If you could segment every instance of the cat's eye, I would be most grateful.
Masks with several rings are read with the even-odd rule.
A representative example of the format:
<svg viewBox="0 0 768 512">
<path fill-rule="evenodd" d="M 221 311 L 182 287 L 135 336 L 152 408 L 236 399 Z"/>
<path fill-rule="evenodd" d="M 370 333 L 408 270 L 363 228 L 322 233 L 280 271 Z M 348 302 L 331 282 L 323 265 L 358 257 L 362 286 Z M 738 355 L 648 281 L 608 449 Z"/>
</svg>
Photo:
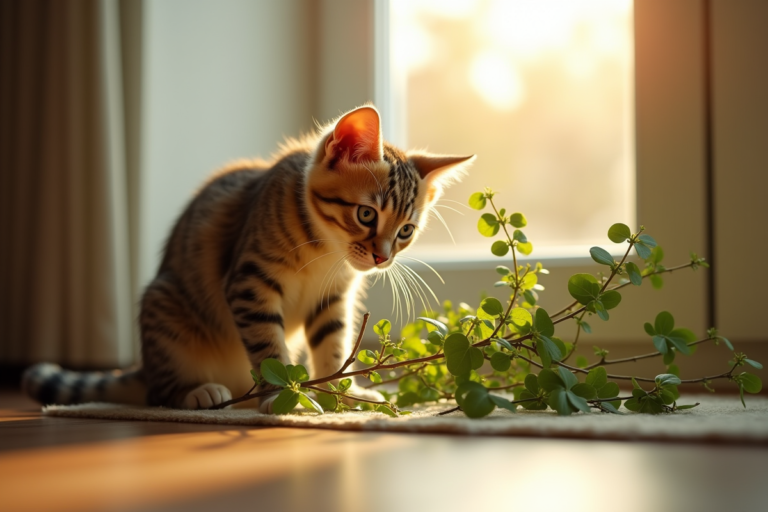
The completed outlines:
<svg viewBox="0 0 768 512">
<path fill-rule="evenodd" d="M 415 229 L 414 225 L 410 224 L 406 224 L 408 225 L 403 226 L 398 233 L 398 237 L 404 240 L 410 238 L 413 234 Z"/>
<path fill-rule="evenodd" d="M 364 206 L 360 206 L 358 209 L 358 220 L 363 224 L 367 226 L 373 225 L 375 223 L 377 216 L 376 210 L 370 207 Z"/>
</svg>

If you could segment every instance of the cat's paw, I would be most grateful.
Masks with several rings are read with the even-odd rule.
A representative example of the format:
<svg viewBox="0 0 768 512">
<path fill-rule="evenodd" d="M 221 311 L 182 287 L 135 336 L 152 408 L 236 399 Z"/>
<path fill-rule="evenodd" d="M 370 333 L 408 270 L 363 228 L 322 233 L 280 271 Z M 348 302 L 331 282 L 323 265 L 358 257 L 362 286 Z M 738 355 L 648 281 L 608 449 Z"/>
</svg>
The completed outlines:
<svg viewBox="0 0 768 512">
<path fill-rule="evenodd" d="M 213 383 L 206 383 L 194 389 L 187 394 L 182 404 L 182 408 L 187 409 L 207 409 L 232 399 L 232 395 L 229 389 L 221 384 Z"/>
<path fill-rule="evenodd" d="M 349 395 L 373 401 L 385 401 L 385 398 L 379 392 L 372 389 L 367 389 L 353 384 L 346 392 Z M 345 404 L 351 406 L 357 402 L 353 397 L 345 397 L 343 400 Z"/>
<path fill-rule="evenodd" d="M 259 412 L 266 414 L 272 414 L 272 407 L 273 403 L 279 394 L 275 394 L 270 396 L 264 397 L 260 399 L 259 408 Z"/>
</svg>

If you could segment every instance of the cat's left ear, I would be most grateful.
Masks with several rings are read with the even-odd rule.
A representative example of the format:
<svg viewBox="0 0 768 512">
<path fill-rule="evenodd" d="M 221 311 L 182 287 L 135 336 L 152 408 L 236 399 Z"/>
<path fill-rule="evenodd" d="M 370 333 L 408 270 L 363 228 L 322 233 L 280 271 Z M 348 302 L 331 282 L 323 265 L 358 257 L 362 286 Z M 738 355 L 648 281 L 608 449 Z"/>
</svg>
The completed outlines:
<svg viewBox="0 0 768 512">
<path fill-rule="evenodd" d="M 371 106 L 364 106 L 345 114 L 337 123 L 332 133 L 326 141 L 325 146 L 326 154 L 332 157 L 339 157 L 355 163 L 367 161 L 380 161 L 383 157 L 383 144 L 380 125 L 380 118 L 376 109 Z"/>
<path fill-rule="evenodd" d="M 448 184 L 459 179 L 461 176 L 476 158 L 476 155 L 466 156 L 459 156 L 437 155 L 421 152 L 413 152 L 408 154 L 408 158 L 418 171 L 421 177 L 426 181 L 429 186 L 434 186 L 438 184 Z"/>
</svg>

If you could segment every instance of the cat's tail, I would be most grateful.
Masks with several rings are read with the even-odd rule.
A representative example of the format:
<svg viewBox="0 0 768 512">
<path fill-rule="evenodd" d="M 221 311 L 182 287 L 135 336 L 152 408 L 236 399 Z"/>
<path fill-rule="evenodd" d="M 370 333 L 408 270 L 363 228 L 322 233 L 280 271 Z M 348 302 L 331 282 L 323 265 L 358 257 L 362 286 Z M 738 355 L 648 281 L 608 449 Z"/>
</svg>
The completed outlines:
<svg viewBox="0 0 768 512">
<path fill-rule="evenodd" d="M 77 372 L 66 370 L 55 364 L 47 363 L 40 363 L 27 369 L 22 378 L 22 388 L 25 393 L 42 404 L 74 404 L 88 402 L 105 402 L 142 405 L 146 404 L 146 387 L 141 369 L 125 371 L 117 370 L 109 372 Z"/>
</svg>

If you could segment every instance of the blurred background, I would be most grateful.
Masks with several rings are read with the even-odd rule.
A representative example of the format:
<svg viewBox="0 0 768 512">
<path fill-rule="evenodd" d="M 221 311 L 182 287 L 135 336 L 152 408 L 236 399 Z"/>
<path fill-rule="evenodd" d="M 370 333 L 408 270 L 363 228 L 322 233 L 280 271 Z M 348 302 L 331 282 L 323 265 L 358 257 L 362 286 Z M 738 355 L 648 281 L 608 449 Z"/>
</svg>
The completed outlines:
<svg viewBox="0 0 768 512">
<path fill-rule="evenodd" d="M 583 347 L 599 344 L 618 356 L 652 350 L 641 325 L 663 310 L 672 311 L 679 323 L 701 335 L 714 324 L 753 359 L 768 360 L 768 335 L 761 319 L 768 281 L 759 264 L 768 247 L 759 230 L 768 218 L 768 97 L 768 3 L 759 0 L 377 0 L 3 0 L 0 11 L 0 380 L 15 383 L 23 366 L 45 359 L 80 369 L 126 366 L 138 361 L 137 300 L 157 268 L 164 240 L 180 211 L 208 174 L 229 160 L 249 156 L 268 157 L 286 136 L 296 136 L 368 100 L 380 108 L 386 138 L 404 147 L 480 156 L 463 183 L 450 189 L 437 210 L 452 233 L 436 217 L 411 254 L 435 267 L 446 283 L 442 284 L 423 264 L 408 262 L 431 286 L 439 299 L 476 305 L 484 292 L 505 298 L 494 285 L 496 265 L 511 263 L 490 254 L 491 241 L 475 232 L 478 213 L 465 207 L 468 195 L 487 186 L 499 191 L 499 205 L 527 214 L 534 251 L 527 261 L 541 261 L 552 273 L 542 280 L 541 305 L 556 310 L 570 302 L 565 283 L 572 273 L 597 271 L 587 254 L 590 245 L 621 251 L 604 236 L 611 223 L 643 224 L 665 249 L 665 265 L 686 263 L 692 250 L 713 261 L 713 270 L 669 275 L 661 292 L 646 285 L 627 294 L 609 323 L 591 320 L 594 331 Z M 395 311 L 389 287 L 375 286 L 366 303 L 375 318 L 412 319 L 423 307 Z M 680 363 L 683 373 L 719 372 L 728 356 L 722 347 L 702 347 L 699 357 Z"/>
</svg>

